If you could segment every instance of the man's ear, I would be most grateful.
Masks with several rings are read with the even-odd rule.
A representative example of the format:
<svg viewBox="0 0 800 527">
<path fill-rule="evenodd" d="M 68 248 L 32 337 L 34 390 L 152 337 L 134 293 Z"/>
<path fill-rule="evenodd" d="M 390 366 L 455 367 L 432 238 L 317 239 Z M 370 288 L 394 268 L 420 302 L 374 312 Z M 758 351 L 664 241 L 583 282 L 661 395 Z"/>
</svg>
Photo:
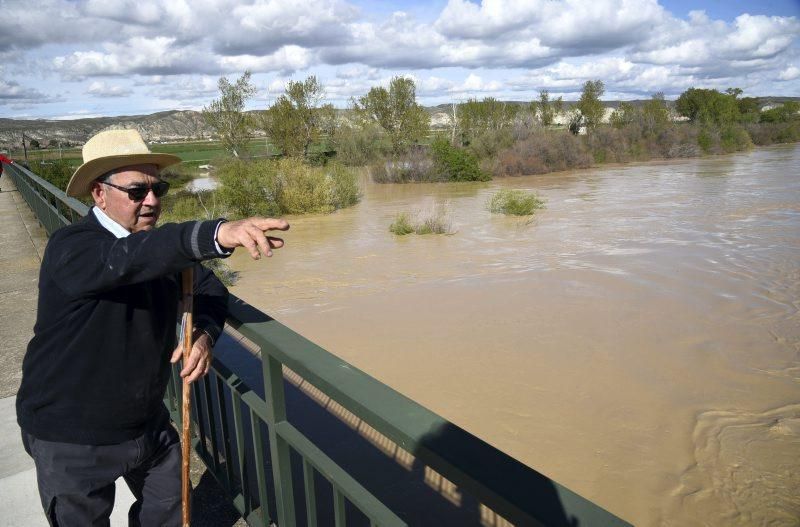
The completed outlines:
<svg viewBox="0 0 800 527">
<path fill-rule="evenodd" d="M 106 210 L 106 190 L 104 186 L 98 181 L 93 181 L 91 188 L 91 195 L 94 201 L 96 206 L 102 210 Z"/>
</svg>

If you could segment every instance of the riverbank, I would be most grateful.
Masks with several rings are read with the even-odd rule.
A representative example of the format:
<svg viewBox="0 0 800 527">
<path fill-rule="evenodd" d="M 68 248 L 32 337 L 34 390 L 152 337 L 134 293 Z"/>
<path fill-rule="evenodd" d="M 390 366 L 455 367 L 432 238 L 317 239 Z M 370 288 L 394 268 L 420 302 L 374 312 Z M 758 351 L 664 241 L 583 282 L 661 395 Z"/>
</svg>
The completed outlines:
<svg viewBox="0 0 800 527">
<path fill-rule="evenodd" d="M 791 176 L 800 170 L 800 146 L 789 145 L 729 155 L 564 172 L 541 177 L 504 178 L 482 184 L 365 185 L 362 203 L 334 214 L 293 217 L 286 248 L 267 262 L 251 262 L 237 254 L 230 260 L 241 276 L 233 292 L 322 346 L 515 457 L 637 525 L 744 525 L 800 515 L 800 503 L 791 490 L 800 486 L 797 456 L 798 331 L 796 262 L 800 249 L 800 183 Z M 395 237 L 385 230 L 398 211 L 428 208 L 447 201 L 456 235 L 445 237 Z M 486 198 L 502 187 L 534 191 L 548 201 L 531 221 L 493 215 L 485 209 Z"/>
</svg>

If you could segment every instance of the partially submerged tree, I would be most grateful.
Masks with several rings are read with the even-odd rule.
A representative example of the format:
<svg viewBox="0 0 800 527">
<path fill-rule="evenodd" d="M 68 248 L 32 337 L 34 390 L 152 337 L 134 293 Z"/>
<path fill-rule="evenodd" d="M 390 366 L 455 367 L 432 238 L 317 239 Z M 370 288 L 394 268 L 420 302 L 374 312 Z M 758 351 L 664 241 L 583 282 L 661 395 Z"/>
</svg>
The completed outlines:
<svg viewBox="0 0 800 527">
<path fill-rule="evenodd" d="M 604 113 L 604 109 L 600 98 L 604 92 L 604 84 L 601 80 L 585 81 L 581 96 L 576 106 L 583 118 L 583 124 L 589 128 L 595 128 L 601 121 Z"/>
<path fill-rule="evenodd" d="M 331 131 L 335 118 L 335 111 L 332 105 L 322 103 L 325 97 L 323 85 L 312 75 L 304 81 L 288 81 L 285 91 L 265 113 L 263 121 L 263 126 L 273 144 L 289 157 L 308 156 L 310 145 L 319 141 L 322 135 Z"/>
<path fill-rule="evenodd" d="M 419 141 L 428 133 L 430 117 L 423 107 L 416 102 L 415 93 L 415 82 L 411 79 L 397 76 L 391 79 L 388 90 L 382 87 L 374 87 L 364 96 L 353 102 L 353 107 L 364 121 L 377 123 L 386 133 L 389 138 L 393 155 L 397 155 L 406 151 L 415 141 Z"/>
<path fill-rule="evenodd" d="M 202 115 L 206 123 L 214 130 L 221 140 L 224 149 L 231 153 L 234 157 L 238 157 L 246 152 L 252 125 L 251 120 L 244 112 L 245 104 L 256 92 L 256 87 L 250 82 L 251 72 L 245 71 L 235 84 L 231 84 L 225 77 L 221 77 L 218 82 L 220 98 L 212 101 L 208 106 L 203 108 Z"/>
</svg>

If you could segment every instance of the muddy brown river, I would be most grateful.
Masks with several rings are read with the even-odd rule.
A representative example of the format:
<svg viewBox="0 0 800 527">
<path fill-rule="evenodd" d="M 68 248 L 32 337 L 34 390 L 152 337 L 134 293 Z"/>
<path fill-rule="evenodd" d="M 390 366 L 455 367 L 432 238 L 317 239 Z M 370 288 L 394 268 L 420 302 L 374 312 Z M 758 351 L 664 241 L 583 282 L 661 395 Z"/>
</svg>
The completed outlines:
<svg viewBox="0 0 800 527">
<path fill-rule="evenodd" d="M 376 185 L 365 181 L 362 203 L 334 214 L 292 218 L 286 246 L 271 260 L 252 262 L 241 252 L 230 261 L 242 275 L 233 292 L 342 358 L 513 456 L 631 522 L 647 526 L 800 526 L 800 145 L 760 149 L 741 154 L 498 180 L 479 184 Z M 488 213 L 486 200 L 501 187 L 533 190 L 546 200 L 546 208 L 529 220 Z M 396 237 L 387 230 L 395 215 L 402 211 L 428 214 L 437 207 L 446 210 L 454 234 Z"/>
</svg>

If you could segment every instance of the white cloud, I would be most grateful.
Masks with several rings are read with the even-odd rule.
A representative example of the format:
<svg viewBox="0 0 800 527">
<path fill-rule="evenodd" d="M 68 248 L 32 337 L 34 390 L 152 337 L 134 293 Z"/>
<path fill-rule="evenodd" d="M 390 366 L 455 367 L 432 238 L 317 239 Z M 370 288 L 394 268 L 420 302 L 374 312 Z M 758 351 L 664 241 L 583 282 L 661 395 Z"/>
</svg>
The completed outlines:
<svg viewBox="0 0 800 527">
<path fill-rule="evenodd" d="M 346 23 L 355 20 L 357 12 L 355 8 L 337 0 L 308 0 L 296 3 L 277 0 L 262 0 L 252 3 L 246 3 L 235 7 L 220 21 L 219 32 L 212 36 L 213 48 L 218 52 L 225 55 L 266 55 L 288 45 L 314 48 L 347 42 L 350 36 Z"/>
<path fill-rule="evenodd" d="M 89 86 L 86 93 L 87 93 L 96 97 L 110 98 L 117 97 L 125 97 L 132 94 L 132 89 L 124 87 L 120 85 L 110 85 L 103 81 L 94 81 Z"/>
<path fill-rule="evenodd" d="M 779 73 L 778 79 L 782 81 L 789 81 L 794 80 L 800 78 L 800 70 L 797 66 L 791 65 Z"/>
<path fill-rule="evenodd" d="M 66 56 L 59 56 L 53 59 L 53 66 L 64 77 L 70 79 L 79 79 L 84 77 L 141 74 L 160 74 L 171 75 L 185 73 L 199 73 L 219 70 L 219 66 L 213 63 L 209 63 L 207 57 L 198 50 L 188 46 L 184 47 L 173 46 L 175 38 L 162 36 L 154 38 L 133 37 L 122 43 L 107 43 L 103 45 L 104 51 L 78 51 Z"/>
<path fill-rule="evenodd" d="M 37 89 L 21 85 L 18 82 L 10 80 L 8 81 L 0 79 L 0 105 L 12 105 L 13 108 L 26 108 L 33 105 L 55 102 L 61 99 L 50 96 L 41 92 Z"/>
<path fill-rule="evenodd" d="M 342 103 L 397 75 L 411 74 L 418 80 L 418 94 L 425 99 L 484 95 L 532 98 L 543 88 L 562 95 L 578 93 L 585 80 L 603 79 L 611 96 L 639 96 L 661 90 L 674 96 L 688 87 L 743 87 L 758 95 L 792 95 L 800 92 L 798 65 L 800 25 L 798 18 L 743 14 L 730 21 L 715 20 L 700 9 L 681 19 L 670 14 L 654 0 L 448 0 L 438 14 L 380 13 L 369 3 L 359 2 L 359 8 L 345 0 L 309 0 L 303 4 L 276 0 L 41 0 L 34 5 L 24 0 L 1 0 L 4 23 L 0 36 L 0 57 L 4 66 L 0 99 L 9 101 L 13 92 L 34 94 L 26 100 L 42 100 L 42 92 L 68 93 L 62 82 L 86 80 L 108 83 L 72 97 L 92 97 L 90 105 L 106 104 L 99 96 L 114 87 L 132 94 L 131 101 L 152 100 L 152 104 L 200 105 L 215 95 L 215 77 L 251 70 L 261 86 L 287 77 L 315 74 L 325 84 L 330 98 Z M 413 13 L 431 13 L 415 7 Z"/>
<path fill-rule="evenodd" d="M 246 70 L 265 72 L 271 71 L 292 72 L 306 68 L 311 64 L 313 57 L 312 53 L 308 50 L 299 46 L 289 45 L 280 48 L 271 54 L 262 56 L 250 55 L 225 56 L 217 59 L 222 70 L 230 72 L 240 72 Z"/>
<path fill-rule="evenodd" d="M 796 18 L 741 15 L 730 24 L 720 21 L 710 20 L 704 13 L 692 12 L 689 21 L 671 19 L 660 27 L 650 39 L 640 42 L 630 56 L 633 61 L 667 65 L 718 67 L 736 61 L 741 64 L 751 60 L 770 59 L 787 51 L 800 33 L 800 23 Z"/>
</svg>

